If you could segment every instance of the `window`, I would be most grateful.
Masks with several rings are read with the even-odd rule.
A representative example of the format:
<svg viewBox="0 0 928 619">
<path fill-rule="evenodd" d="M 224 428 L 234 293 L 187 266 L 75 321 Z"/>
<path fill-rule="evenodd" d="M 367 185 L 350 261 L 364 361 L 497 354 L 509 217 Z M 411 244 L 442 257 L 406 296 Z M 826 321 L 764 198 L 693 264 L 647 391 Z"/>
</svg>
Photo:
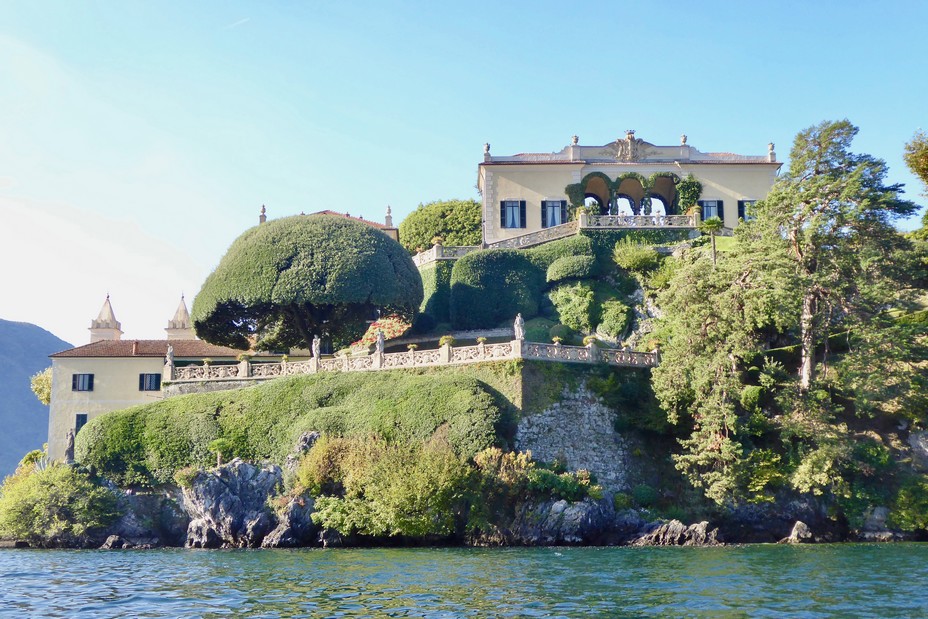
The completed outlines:
<svg viewBox="0 0 928 619">
<path fill-rule="evenodd" d="M 75 420 L 75 436 L 80 431 L 83 426 L 87 423 L 88 419 L 88 413 L 77 413 Z"/>
<path fill-rule="evenodd" d="M 501 227 L 506 228 L 526 228 L 526 202 L 517 200 L 506 200 L 501 202 Z"/>
<path fill-rule="evenodd" d="M 159 391 L 161 384 L 161 374 L 151 373 L 147 374 L 139 374 L 139 391 Z"/>
<path fill-rule="evenodd" d="M 546 200 L 542 202 L 542 227 L 550 227 L 560 225 L 567 222 L 567 200 Z"/>
<path fill-rule="evenodd" d="M 72 374 L 72 391 L 93 391 L 94 379 L 94 374 Z"/>
<path fill-rule="evenodd" d="M 701 217 L 703 221 L 712 217 L 720 217 L 724 222 L 723 201 L 721 200 L 701 200 L 696 202 L 701 208 Z"/>
<path fill-rule="evenodd" d="M 746 221 L 753 218 L 747 214 L 747 207 L 752 206 L 756 203 L 756 200 L 738 200 L 738 215 L 739 219 Z"/>
</svg>

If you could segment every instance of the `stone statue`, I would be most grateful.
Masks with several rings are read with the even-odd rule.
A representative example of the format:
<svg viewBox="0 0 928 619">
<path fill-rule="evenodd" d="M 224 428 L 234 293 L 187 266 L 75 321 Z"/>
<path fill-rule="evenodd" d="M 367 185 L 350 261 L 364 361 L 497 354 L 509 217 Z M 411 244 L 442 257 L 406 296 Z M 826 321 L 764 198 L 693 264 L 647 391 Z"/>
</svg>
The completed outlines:
<svg viewBox="0 0 928 619">
<path fill-rule="evenodd" d="M 376 352 L 379 354 L 383 354 L 385 346 L 385 339 L 384 334 L 382 330 L 378 330 L 376 337 Z"/>
<path fill-rule="evenodd" d="M 66 464 L 70 464 L 74 462 L 75 434 L 73 429 L 69 429 L 67 433 L 65 450 L 64 459 Z"/>
<path fill-rule="evenodd" d="M 174 367 L 174 351 L 173 346 L 169 344 L 167 348 L 167 351 L 165 360 L 165 364 Z"/>
<path fill-rule="evenodd" d="M 680 140 L 681 142 L 681 146 L 685 146 L 687 144 L 687 140 L 688 138 L 686 134 L 681 134 Z"/>
<path fill-rule="evenodd" d="M 518 313 L 515 319 L 514 323 L 514 327 L 515 339 L 519 340 L 523 340 L 525 337 L 524 319 L 522 318 L 521 313 Z"/>
<path fill-rule="evenodd" d="M 312 353 L 312 357 L 318 361 L 321 356 L 321 340 L 318 335 L 314 335 L 311 346 Z"/>
<path fill-rule="evenodd" d="M 489 154 L 490 152 L 490 143 L 485 143 L 484 146 L 484 154 Z"/>
<path fill-rule="evenodd" d="M 571 144 L 575 146 L 578 145 L 579 139 L 580 138 L 576 135 L 573 135 L 571 139 Z"/>
</svg>

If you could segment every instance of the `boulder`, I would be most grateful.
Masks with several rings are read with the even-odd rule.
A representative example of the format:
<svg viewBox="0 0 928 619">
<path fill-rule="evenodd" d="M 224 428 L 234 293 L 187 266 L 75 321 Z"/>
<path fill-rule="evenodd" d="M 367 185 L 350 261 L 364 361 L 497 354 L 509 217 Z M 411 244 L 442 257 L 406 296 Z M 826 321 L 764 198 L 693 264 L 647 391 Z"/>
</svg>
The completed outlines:
<svg viewBox="0 0 928 619">
<path fill-rule="evenodd" d="M 779 541 L 779 543 L 795 544 L 814 543 L 815 540 L 811 530 L 808 525 L 801 521 L 796 521 L 791 531 L 789 536 Z"/>
<path fill-rule="evenodd" d="M 590 498 L 579 502 L 569 502 L 565 500 L 551 500 L 536 504 L 524 504 L 518 508 L 505 542 L 518 544 L 533 545 L 589 544 L 603 541 L 612 529 L 614 514 L 608 501 L 595 501 Z"/>
<path fill-rule="evenodd" d="M 709 529 L 709 523 L 705 521 L 687 526 L 678 520 L 672 520 L 668 522 L 658 522 L 649 524 L 644 532 L 636 539 L 632 540 L 630 545 L 639 546 L 718 546 L 723 545 L 719 537 L 719 532 L 718 528 Z"/>
<path fill-rule="evenodd" d="M 133 547 L 179 546 L 184 544 L 189 518 L 179 504 L 180 497 L 176 492 L 162 491 L 141 493 L 125 491 L 117 491 L 119 496 L 119 506 L 122 516 L 106 530 L 110 537 L 117 536 Z"/>
<path fill-rule="evenodd" d="M 259 547 L 266 535 L 275 527 L 275 519 L 267 506 L 267 500 L 282 484 L 282 472 L 279 466 L 269 464 L 261 468 L 237 458 L 230 462 L 209 471 L 201 471 L 195 475 L 189 488 L 183 488 L 183 506 L 191 520 L 187 529 L 186 546 L 200 548 L 229 547 Z"/>
<path fill-rule="evenodd" d="M 110 535 L 100 547 L 100 549 L 121 549 L 132 548 L 134 545 L 118 535 Z"/>
<path fill-rule="evenodd" d="M 317 528 L 311 519 L 311 515 L 314 509 L 314 500 L 310 497 L 295 497 L 290 499 L 278 517 L 278 525 L 263 539 L 261 546 L 267 548 L 289 548 L 313 545 L 318 542 Z"/>
<path fill-rule="evenodd" d="M 908 440 L 909 445 L 912 451 L 913 463 L 921 470 L 928 470 L 928 431 L 910 433 Z"/>
<path fill-rule="evenodd" d="M 302 458 L 313 446 L 320 437 L 322 433 L 315 431 L 303 432 L 297 440 L 293 451 L 286 457 L 285 466 L 288 472 L 293 473 L 295 472 Z"/>
</svg>

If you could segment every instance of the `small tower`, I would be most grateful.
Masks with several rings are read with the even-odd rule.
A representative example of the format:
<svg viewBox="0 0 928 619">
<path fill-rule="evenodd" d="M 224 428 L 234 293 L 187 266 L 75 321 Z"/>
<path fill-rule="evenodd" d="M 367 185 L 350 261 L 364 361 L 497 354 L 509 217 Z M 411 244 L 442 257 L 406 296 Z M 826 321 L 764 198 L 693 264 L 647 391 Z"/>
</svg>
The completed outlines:
<svg viewBox="0 0 928 619">
<path fill-rule="evenodd" d="M 121 323 L 116 320 L 110 301 L 108 293 L 106 299 L 96 319 L 92 320 L 90 329 L 91 335 L 90 343 L 107 340 L 115 341 L 119 341 L 123 332 L 121 330 Z"/>
<path fill-rule="evenodd" d="M 168 325 L 165 330 L 167 334 L 167 340 L 192 340 L 197 338 L 192 326 L 188 310 L 185 303 L 184 296 L 182 295 L 179 304 L 173 318 L 168 321 Z"/>
</svg>

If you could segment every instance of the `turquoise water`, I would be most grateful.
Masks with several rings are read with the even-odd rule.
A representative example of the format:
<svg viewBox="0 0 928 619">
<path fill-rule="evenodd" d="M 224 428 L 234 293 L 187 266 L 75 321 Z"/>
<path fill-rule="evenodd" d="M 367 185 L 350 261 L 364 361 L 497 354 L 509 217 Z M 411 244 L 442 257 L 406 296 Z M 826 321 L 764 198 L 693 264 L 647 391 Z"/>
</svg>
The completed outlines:
<svg viewBox="0 0 928 619">
<path fill-rule="evenodd" d="M 928 545 L 897 544 L 893 545 L 757 546 L 718 548 L 391 549 L 264 551 L 199 551 L 175 549 L 148 551 L 74 551 L 0 550 L 0 617 L 421 617 L 426 618 L 505 617 L 928 617 Z"/>
</svg>

